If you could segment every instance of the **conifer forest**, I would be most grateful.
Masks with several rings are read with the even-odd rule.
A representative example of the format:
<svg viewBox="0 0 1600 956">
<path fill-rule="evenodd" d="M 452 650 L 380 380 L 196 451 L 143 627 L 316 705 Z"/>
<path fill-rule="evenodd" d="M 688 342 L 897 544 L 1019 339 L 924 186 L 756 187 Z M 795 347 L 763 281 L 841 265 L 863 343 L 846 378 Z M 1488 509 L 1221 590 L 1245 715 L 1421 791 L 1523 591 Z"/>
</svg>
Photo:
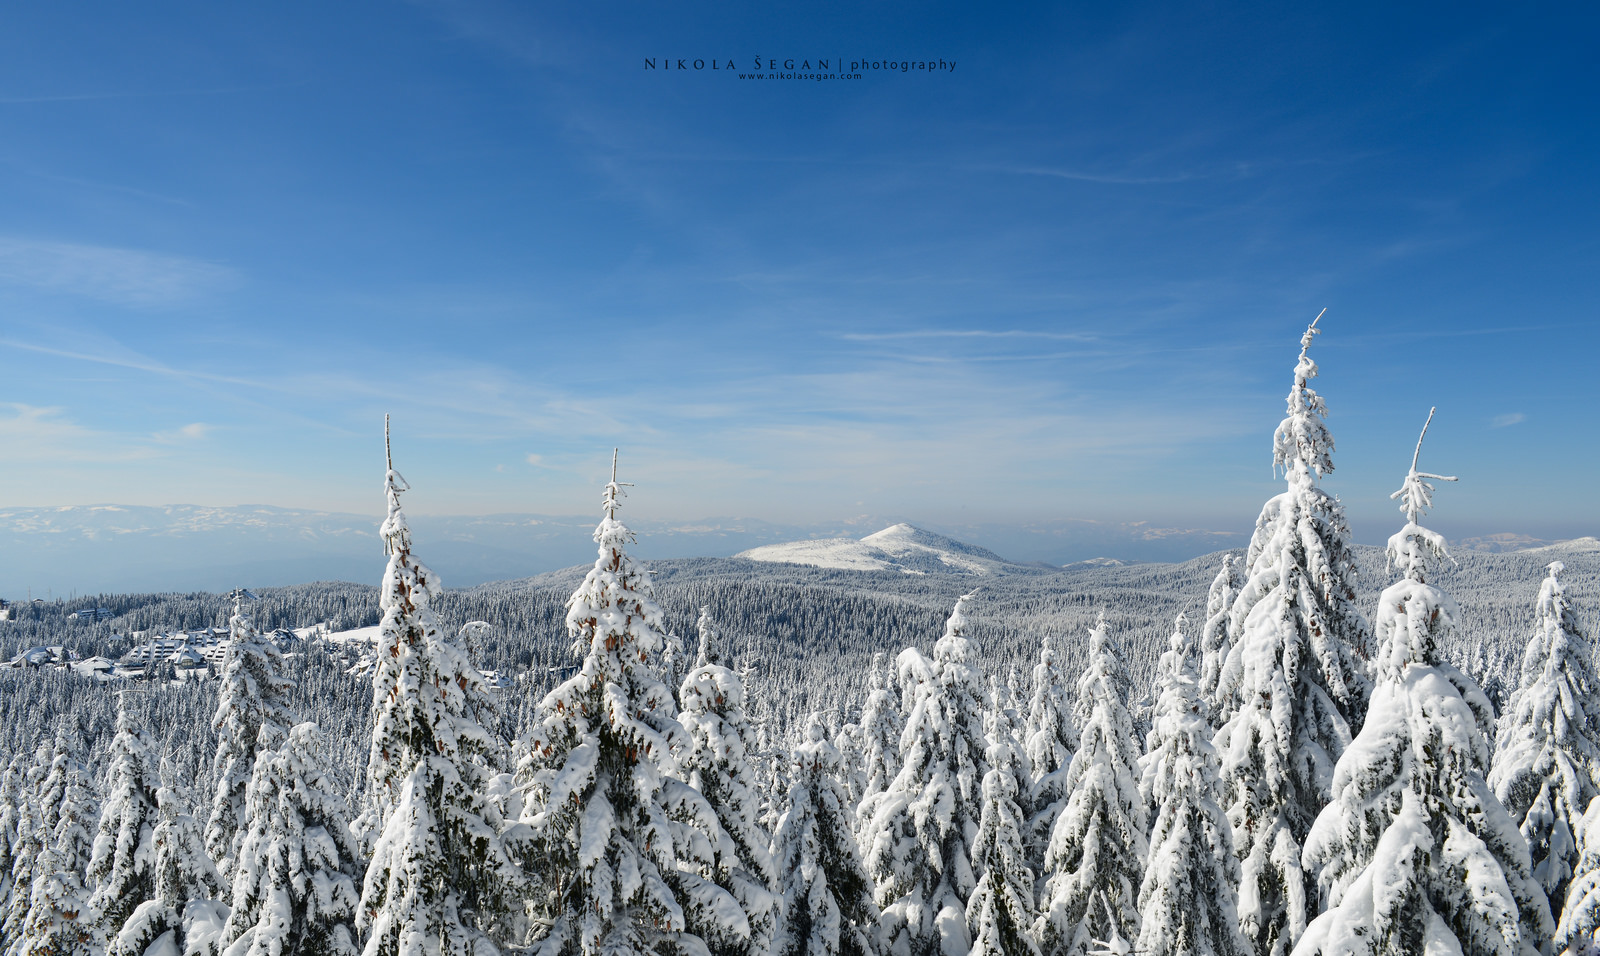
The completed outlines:
<svg viewBox="0 0 1600 956">
<path fill-rule="evenodd" d="M 16 606 L 0 633 L 0 795 L 0 950 L 7 956 L 1081 956 L 1090 954 L 1584 956 L 1600 953 L 1600 684 L 1591 641 L 1600 607 L 1600 554 L 1591 539 L 1516 553 L 1452 553 L 1427 516 L 1450 506 L 1451 463 L 1430 456 L 1424 408 L 1412 460 L 1394 462 L 1394 530 L 1385 549 L 1354 545 L 1342 502 L 1322 485 L 1335 466 L 1310 326 L 1302 335 L 1272 453 L 1283 491 L 1263 504 L 1248 548 L 1174 564 L 1024 569 L 993 576 L 845 570 L 719 557 L 643 563 L 630 554 L 629 495 L 649 495 L 648 466 L 616 457 L 599 503 L 592 567 L 446 591 L 405 519 L 404 443 L 393 444 L 370 585 L 326 582 L 224 594 L 122 594 Z M 157 659 L 153 635 L 204 632 L 217 638 L 215 658 Z"/>
</svg>

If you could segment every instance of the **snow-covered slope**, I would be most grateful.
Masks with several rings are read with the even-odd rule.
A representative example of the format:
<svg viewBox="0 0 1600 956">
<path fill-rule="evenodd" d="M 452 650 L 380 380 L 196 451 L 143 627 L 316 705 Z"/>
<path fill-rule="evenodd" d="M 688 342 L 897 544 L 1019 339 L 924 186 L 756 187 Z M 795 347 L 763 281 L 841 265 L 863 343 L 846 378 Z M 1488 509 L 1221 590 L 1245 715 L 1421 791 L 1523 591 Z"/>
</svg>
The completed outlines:
<svg viewBox="0 0 1600 956">
<path fill-rule="evenodd" d="M 902 522 L 860 539 L 841 538 L 821 539 L 762 546 L 742 552 L 735 556 L 755 561 L 796 564 L 835 569 L 870 571 L 898 571 L 909 574 L 946 574 L 984 576 L 1012 573 L 1038 573 L 1039 567 L 1011 562 L 985 549 L 954 540 Z"/>
</svg>

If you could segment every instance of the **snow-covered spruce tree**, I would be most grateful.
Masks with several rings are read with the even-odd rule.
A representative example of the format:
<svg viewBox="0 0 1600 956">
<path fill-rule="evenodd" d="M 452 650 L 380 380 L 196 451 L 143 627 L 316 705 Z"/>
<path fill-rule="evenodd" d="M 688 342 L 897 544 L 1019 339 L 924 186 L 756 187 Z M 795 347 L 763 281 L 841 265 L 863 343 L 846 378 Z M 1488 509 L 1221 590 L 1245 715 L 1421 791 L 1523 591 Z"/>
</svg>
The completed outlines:
<svg viewBox="0 0 1600 956">
<path fill-rule="evenodd" d="M 774 841 L 775 868 L 780 878 L 781 905 L 777 910 L 779 921 L 772 948 L 773 956 L 876 956 L 875 934 L 879 911 L 872 898 L 872 883 L 863 867 L 851 829 L 851 812 L 838 779 L 840 755 L 828 742 L 820 718 L 813 713 L 805 732 L 805 741 L 796 749 L 789 808 L 780 819 Z"/>
<path fill-rule="evenodd" d="M 683 728 L 671 715 L 670 694 L 651 665 L 662 645 L 661 614 L 648 573 L 625 552 L 634 535 L 615 517 L 624 485 L 615 480 L 615 456 L 595 537 L 600 557 L 569 600 L 566 622 L 574 654 L 583 656 L 580 671 L 545 696 L 530 736 L 530 762 L 521 772 L 528 798 L 525 814 L 544 876 L 543 893 L 534 899 L 534 951 L 543 956 L 635 956 L 639 954 L 704 954 L 706 943 L 686 930 L 687 925 L 723 924 L 735 936 L 748 936 L 749 925 L 737 900 L 702 874 L 716 865 L 719 853 L 730 853 L 729 841 L 706 798 L 677 777 L 673 751 L 686 745 Z"/>
<path fill-rule="evenodd" d="M 354 919 L 359 898 L 353 880 L 360 872 L 358 849 L 349 828 L 349 810 L 327 768 L 315 724 L 308 721 L 275 738 L 270 724 L 264 731 L 248 790 L 244 835 L 233 885 L 232 906 L 224 934 L 225 956 L 356 956 Z"/>
<path fill-rule="evenodd" d="M 1027 783 L 1026 771 L 1020 764 L 1024 757 L 1012 741 L 1003 740 L 990 744 L 989 757 L 991 768 L 984 776 L 978 835 L 973 849 L 975 868 L 981 873 L 978 884 L 967 904 L 966 915 L 973 944 L 971 956 L 1039 956 L 1039 949 L 1033 938 L 1035 882 L 1026 854 L 1023 837 L 1026 815 L 1018 804 L 1019 782 Z"/>
<path fill-rule="evenodd" d="M 102 911 L 91 902 L 82 877 L 91 855 L 90 827 L 95 817 L 94 797 L 76 753 L 69 753 L 61 779 L 60 797 L 52 809 L 56 827 L 36 859 L 26 916 L 9 953 L 19 956 L 98 956 L 103 950 L 99 921 Z"/>
<path fill-rule="evenodd" d="M 1309 927 L 1295 949 L 1295 955 L 1452 953 L 1467 956 L 1539 953 L 1552 929 L 1545 896 L 1531 876 L 1527 843 L 1486 782 L 1491 706 L 1474 682 L 1441 658 L 1459 618 L 1457 605 L 1447 594 L 1426 581 L 1430 556 L 1444 556 L 1444 538 L 1417 523 L 1432 501 L 1428 479 L 1456 480 L 1417 471 L 1416 457 L 1398 493 L 1408 523 L 1388 543 L 1390 560 L 1403 576 L 1381 594 L 1377 616 L 1378 681 L 1362 731 L 1340 758 L 1334 774 L 1334 799 L 1319 816 L 1304 848 L 1305 867 L 1316 874 L 1328 908 Z"/>
<path fill-rule="evenodd" d="M 87 882 L 93 894 L 89 903 L 102 923 L 106 941 L 114 939 L 138 905 L 154 896 L 153 843 L 154 828 L 159 821 L 158 801 L 159 779 L 153 762 L 152 747 L 145 729 L 126 707 L 119 708 L 116 736 L 112 740 L 104 790 L 104 801 L 87 873 Z"/>
<path fill-rule="evenodd" d="M 1185 616 L 1179 613 L 1169 647 L 1159 662 L 1156 685 L 1159 694 L 1141 767 L 1140 791 L 1146 805 L 1156 808 L 1139 900 L 1142 925 L 1136 951 L 1151 956 L 1242 956 L 1248 949 L 1238 929 L 1236 903 L 1239 868 L 1231 848 L 1231 826 L 1218 801 L 1220 763 L 1210 741 L 1211 731 L 1194 666 L 1194 644 L 1185 631 Z"/>
<path fill-rule="evenodd" d="M 867 833 L 866 864 L 877 881 L 877 899 L 883 906 L 881 933 L 890 956 L 951 956 L 971 950 L 965 907 L 977 885 L 972 856 L 981 817 L 981 785 L 988 766 L 983 725 L 987 694 L 972 642 L 964 636 L 966 595 L 957 602 L 930 661 L 914 648 L 903 650 L 898 659 L 902 685 L 915 688 L 902 739 L 902 767 L 889 789 L 879 796 Z"/>
<path fill-rule="evenodd" d="M 1537 600 L 1537 622 L 1523 659 L 1520 684 L 1511 696 L 1496 735 L 1496 748 L 1488 781 L 1529 842 L 1534 876 L 1548 895 L 1553 913 L 1558 915 L 1578 861 L 1577 828 L 1584 811 L 1600 790 L 1600 682 L 1595 675 L 1592 646 L 1581 630 L 1558 576 L 1564 564 L 1552 561 Z"/>
<path fill-rule="evenodd" d="M 227 906 L 214 901 L 222 892 L 222 881 L 206 851 L 199 823 L 181 806 L 175 792 L 163 787 L 158 793 L 159 820 L 152 833 L 153 896 L 139 903 L 107 948 L 107 956 L 166 956 L 173 953 L 217 953 Z"/>
<path fill-rule="evenodd" d="M 1084 956 L 1095 942 L 1138 935 L 1137 894 L 1143 875 L 1148 836 L 1146 812 L 1138 788 L 1140 749 L 1126 702 L 1130 696 L 1132 682 L 1120 650 L 1108 637 L 1103 613 L 1090 633 L 1089 661 L 1077 685 L 1078 696 L 1074 715 L 1080 728 L 1079 748 L 1070 762 L 1064 783 L 1067 799 L 1053 828 L 1045 857 L 1045 872 L 1050 874 L 1042 892 L 1041 913 L 1035 925 L 1035 938 L 1046 956 Z"/>
<path fill-rule="evenodd" d="M 1025 745 L 1032 781 L 1030 800 L 1032 815 L 1026 822 L 1025 840 L 1031 863 L 1042 873 L 1042 865 L 1050 834 L 1067 798 L 1066 776 L 1072 757 L 1078 746 L 1078 734 L 1072 719 L 1072 702 L 1067 690 L 1069 684 L 1061 668 L 1050 636 L 1041 642 L 1039 662 L 1033 669 L 1032 692 L 1028 708 Z"/>
<path fill-rule="evenodd" d="M 1303 335 L 1286 417 L 1274 435 L 1274 463 L 1285 470 L 1288 489 L 1265 504 L 1249 547 L 1244 584 L 1229 613 L 1231 647 L 1219 680 L 1216 746 L 1222 759 L 1223 804 L 1233 827 L 1233 845 L 1242 867 L 1239 912 L 1242 932 L 1260 956 L 1287 953 L 1315 913 L 1316 883 L 1300 866 L 1301 848 L 1316 816 L 1330 798 L 1333 767 L 1359 725 L 1370 687 L 1360 655 L 1368 645 L 1368 625 L 1354 603 L 1357 568 L 1341 504 L 1317 485 L 1317 478 L 1332 471 L 1333 441 L 1324 424 L 1325 404 L 1308 385 L 1318 370 L 1307 354 L 1317 330 L 1315 320 Z"/>
<path fill-rule="evenodd" d="M 1561 910 L 1554 939 L 1556 950 L 1572 956 L 1600 956 L 1600 796 L 1591 801 L 1578 826 L 1579 858 L 1574 877 Z"/>
<path fill-rule="evenodd" d="M 24 822 L 25 808 L 25 797 L 22 786 L 21 757 L 14 757 L 0 778 L 0 927 L 11 907 L 13 882 L 12 872 L 16 862 L 16 855 L 21 843 L 21 831 L 24 826 L 32 826 Z M 0 953 L 9 943 L 9 939 L 0 928 Z M 37 848 L 30 851 L 37 853 Z"/>
<path fill-rule="evenodd" d="M 1013 800 L 1024 832 L 1032 809 L 1032 779 L 1030 765 L 1021 736 L 1022 730 L 1016 722 L 1017 710 L 1010 705 L 1010 688 L 1000 682 L 997 675 L 989 675 L 990 706 L 984 717 L 984 731 L 989 743 L 987 755 L 991 768 L 1000 768 L 1012 778 Z M 1005 752 L 997 755 L 997 748 Z"/>
<path fill-rule="evenodd" d="M 495 706 L 485 679 L 456 643 L 442 634 L 429 600 L 439 587 L 431 572 L 412 555 L 410 536 L 398 497 L 407 486 L 390 462 L 384 481 L 389 512 L 381 530 L 390 556 L 380 594 L 381 619 L 374 683 L 373 738 L 368 767 L 369 821 L 383 821 L 363 882 L 356 925 L 366 933 L 365 956 L 497 953 L 488 935 L 503 919 L 519 875 L 501 841 L 502 820 L 486 793 L 499 746 L 478 721 Z"/>
<path fill-rule="evenodd" d="M 748 935 L 730 934 L 728 925 L 716 924 L 702 929 L 691 923 L 687 928 L 703 938 L 715 956 L 767 956 L 776 919 L 776 875 L 771 856 L 771 836 L 760 826 L 761 800 L 755 772 L 748 759 L 756 746 L 754 729 L 744 711 L 744 683 L 737 673 L 721 665 L 714 632 L 705 608 L 701 609 L 699 663 L 684 680 L 679 691 L 680 719 L 687 743 L 679 756 L 681 772 L 688 783 L 702 794 L 713 809 L 727 839 L 708 876 L 734 896 L 747 917 Z"/>
<path fill-rule="evenodd" d="M 229 642 L 218 687 L 218 703 L 212 722 L 218 742 L 211 768 L 216 787 L 205 830 L 205 845 L 225 881 L 230 880 L 236 861 L 236 848 L 244 830 L 245 789 L 250 778 L 261 728 L 267 723 L 276 726 L 280 733 L 290 723 L 284 698 L 293 682 L 281 675 L 281 656 L 274 642 L 263 640 L 243 604 L 250 593 L 240 588 L 232 593 L 236 603 L 229 624 Z"/>
<path fill-rule="evenodd" d="M 75 717 L 70 715 L 63 715 L 57 719 L 53 746 L 50 752 L 48 767 L 38 789 L 38 798 L 41 822 L 45 833 L 54 834 L 66 792 L 69 775 L 76 770 L 81 770 L 80 756 L 83 748 Z"/>
<path fill-rule="evenodd" d="M 7 952 L 20 937 L 29 909 L 32 885 L 38 859 L 49 844 L 51 835 L 44 831 L 37 804 L 35 785 L 42 777 L 42 773 L 36 764 L 21 779 L 16 807 L 18 815 L 13 850 L 13 863 L 9 872 L 11 889 L 5 910 L 0 913 L 0 952 Z"/>
<path fill-rule="evenodd" d="M 1240 567 L 1234 553 L 1224 553 L 1222 566 L 1213 581 L 1208 592 L 1206 615 L 1200 640 L 1201 658 L 1198 688 L 1202 698 L 1213 712 L 1217 711 L 1217 693 L 1223 667 L 1231 649 L 1229 634 L 1229 614 L 1243 584 Z"/>
<path fill-rule="evenodd" d="M 899 750 L 904 727 L 904 719 L 896 701 L 895 687 L 897 683 L 882 652 L 875 652 L 869 674 L 867 700 L 860 718 L 863 780 L 860 798 L 856 801 L 858 837 L 864 837 L 865 826 L 870 823 L 877 799 L 891 784 L 899 772 L 900 763 Z"/>
</svg>

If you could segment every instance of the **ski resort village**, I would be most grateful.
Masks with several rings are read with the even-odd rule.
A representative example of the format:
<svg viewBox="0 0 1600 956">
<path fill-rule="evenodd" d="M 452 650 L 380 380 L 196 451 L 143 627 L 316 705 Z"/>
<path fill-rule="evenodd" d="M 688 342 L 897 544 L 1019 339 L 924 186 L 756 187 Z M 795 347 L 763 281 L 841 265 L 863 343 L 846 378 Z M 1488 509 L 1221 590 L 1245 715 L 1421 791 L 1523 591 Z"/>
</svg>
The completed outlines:
<svg viewBox="0 0 1600 956">
<path fill-rule="evenodd" d="M 1281 424 L 1267 437 L 1283 490 L 1265 502 L 1247 547 L 1175 564 L 1024 564 L 902 523 L 864 537 L 764 546 L 733 558 L 640 562 L 626 518 L 630 495 L 649 495 L 648 465 L 615 453 L 600 502 L 593 566 L 461 589 L 443 589 L 403 511 L 405 442 L 395 440 L 381 486 L 388 514 L 372 539 L 376 587 L 331 583 L 214 593 L 119 595 L 10 605 L 0 633 L 10 666 L 0 670 L 0 912 L 5 953 L 158 956 L 538 954 L 542 956 L 988 956 L 1594 953 L 1600 922 L 1600 702 L 1591 637 L 1600 582 L 1600 542 L 1588 538 L 1516 552 L 1455 554 L 1427 522 L 1458 481 L 1426 442 L 1433 411 L 1417 408 L 1414 452 L 1394 465 L 1394 528 L 1385 550 L 1354 545 L 1342 502 L 1322 487 L 1335 468 L 1311 325 L 1301 336 Z"/>
</svg>

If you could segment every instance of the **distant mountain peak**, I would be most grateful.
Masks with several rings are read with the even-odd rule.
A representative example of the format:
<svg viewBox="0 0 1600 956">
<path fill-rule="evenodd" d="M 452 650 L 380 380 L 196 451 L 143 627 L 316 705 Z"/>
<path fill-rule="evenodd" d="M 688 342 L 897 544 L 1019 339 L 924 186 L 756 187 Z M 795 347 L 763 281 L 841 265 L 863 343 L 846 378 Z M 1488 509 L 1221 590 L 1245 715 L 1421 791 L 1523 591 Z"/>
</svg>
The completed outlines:
<svg viewBox="0 0 1600 956">
<path fill-rule="evenodd" d="M 945 574 L 969 576 L 986 576 L 999 574 L 1037 572 L 1037 568 L 1010 561 L 988 550 L 934 533 L 907 523 L 899 523 L 859 539 L 843 538 L 817 539 L 762 546 L 739 553 L 736 557 L 762 562 L 787 563 L 848 570 L 898 571 L 908 574 Z"/>
</svg>

